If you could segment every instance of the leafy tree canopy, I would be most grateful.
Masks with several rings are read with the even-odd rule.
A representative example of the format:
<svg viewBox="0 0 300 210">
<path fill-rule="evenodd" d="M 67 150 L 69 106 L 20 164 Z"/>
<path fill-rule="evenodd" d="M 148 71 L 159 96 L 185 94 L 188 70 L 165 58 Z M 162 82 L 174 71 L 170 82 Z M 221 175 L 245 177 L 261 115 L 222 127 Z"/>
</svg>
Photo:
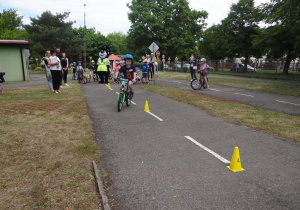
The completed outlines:
<svg viewBox="0 0 300 210">
<path fill-rule="evenodd" d="M 226 56 L 230 58 L 239 57 L 245 57 L 245 67 L 247 63 L 250 56 L 260 57 L 261 53 L 260 48 L 253 44 L 254 38 L 259 34 L 260 30 L 258 24 L 262 20 L 262 16 L 259 9 L 254 7 L 254 0 L 241 0 L 236 4 L 232 4 L 230 11 L 227 17 L 222 21 L 223 33 L 223 39 L 225 40 L 226 48 Z"/>
<path fill-rule="evenodd" d="M 71 48 L 77 45 L 83 40 L 74 39 L 75 33 L 72 27 L 73 22 L 68 22 L 64 21 L 69 17 L 69 11 L 62 14 L 57 13 L 55 16 L 50 11 L 46 11 L 36 18 L 30 18 L 31 24 L 24 26 L 29 35 L 29 40 L 31 44 L 30 49 L 40 54 L 44 54 L 46 50 L 53 49 L 57 47 L 61 48 L 62 51 L 66 51 L 72 54 Z"/>
<path fill-rule="evenodd" d="M 176 56 L 183 60 L 188 58 L 191 52 L 195 51 L 196 47 L 196 43 L 200 38 L 202 31 L 206 24 L 204 22 L 208 15 L 207 11 L 197 11 L 189 8 L 189 4 L 187 0 L 132 0 L 131 4 L 127 4 L 127 5 L 131 11 L 127 16 L 132 24 L 129 30 L 128 39 L 128 47 L 134 55 L 140 57 L 150 52 L 148 48 L 154 40 L 160 48 L 161 54 L 163 54 L 174 59 Z"/>
<path fill-rule="evenodd" d="M 22 27 L 22 22 L 23 16 L 20 16 L 18 15 L 16 10 L 12 9 L 7 9 L 9 10 L 3 10 L 2 14 L 1 12 L 0 15 L 0 39 L 11 39 L 9 40 L 18 39 L 26 39 L 28 38 L 28 34 L 26 32 Z"/>
</svg>

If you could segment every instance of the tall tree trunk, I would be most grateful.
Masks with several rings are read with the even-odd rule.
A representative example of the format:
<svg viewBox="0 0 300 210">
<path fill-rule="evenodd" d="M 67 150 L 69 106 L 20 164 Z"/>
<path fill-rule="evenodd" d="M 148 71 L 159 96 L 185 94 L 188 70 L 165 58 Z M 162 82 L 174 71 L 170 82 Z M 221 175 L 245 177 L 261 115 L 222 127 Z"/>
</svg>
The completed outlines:
<svg viewBox="0 0 300 210">
<path fill-rule="evenodd" d="M 289 67 L 292 59 L 292 57 L 290 53 L 290 51 L 287 56 L 283 71 L 283 74 L 288 74 Z"/>
<path fill-rule="evenodd" d="M 249 59 L 249 58 L 248 54 L 246 57 L 245 55 L 244 68 L 245 73 L 247 71 L 247 67 Z"/>
</svg>

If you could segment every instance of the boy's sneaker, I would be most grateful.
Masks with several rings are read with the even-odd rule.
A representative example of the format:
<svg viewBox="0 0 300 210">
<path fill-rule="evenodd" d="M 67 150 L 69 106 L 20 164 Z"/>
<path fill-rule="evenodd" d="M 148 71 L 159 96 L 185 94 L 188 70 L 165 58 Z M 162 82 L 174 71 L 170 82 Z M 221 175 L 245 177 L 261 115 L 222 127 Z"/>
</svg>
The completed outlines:
<svg viewBox="0 0 300 210">
<path fill-rule="evenodd" d="M 66 82 L 65 86 L 69 86 Z"/>
<path fill-rule="evenodd" d="M 134 94 L 134 92 L 130 91 L 129 94 L 129 99 L 132 99 Z"/>
<path fill-rule="evenodd" d="M 63 88 L 62 84 L 60 87 L 61 88 Z"/>
</svg>

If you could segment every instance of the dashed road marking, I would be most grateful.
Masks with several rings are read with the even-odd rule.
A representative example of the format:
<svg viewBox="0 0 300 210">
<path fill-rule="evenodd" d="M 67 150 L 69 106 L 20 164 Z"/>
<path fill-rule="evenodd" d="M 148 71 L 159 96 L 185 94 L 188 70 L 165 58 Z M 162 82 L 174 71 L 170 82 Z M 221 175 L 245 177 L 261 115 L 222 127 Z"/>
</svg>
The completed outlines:
<svg viewBox="0 0 300 210">
<path fill-rule="evenodd" d="M 217 158 L 223 162 L 228 164 L 229 163 L 231 162 L 229 161 L 213 151 L 204 146 L 189 136 L 183 136 L 194 143 L 198 146 L 205 150 L 206 151 L 213 155 Z"/>
<path fill-rule="evenodd" d="M 284 101 L 276 100 L 277 102 L 289 104 L 297 106 L 300 106 L 300 104 L 297 104 L 289 102 Z"/>
<path fill-rule="evenodd" d="M 160 118 L 154 114 L 149 111 L 145 111 L 148 113 L 159 120 L 159 121 L 163 121 L 164 120 Z"/>
<path fill-rule="evenodd" d="M 254 97 L 255 96 L 245 94 L 235 93 L 233 94 L 244 96 L 250 97 Z"/>
<path fill-rule="evenodd" d="M 219 90 L 210 88 L 207 88 L 210 90 L 217 91 L 217 92 L 221 90 Z"/>
</svg>

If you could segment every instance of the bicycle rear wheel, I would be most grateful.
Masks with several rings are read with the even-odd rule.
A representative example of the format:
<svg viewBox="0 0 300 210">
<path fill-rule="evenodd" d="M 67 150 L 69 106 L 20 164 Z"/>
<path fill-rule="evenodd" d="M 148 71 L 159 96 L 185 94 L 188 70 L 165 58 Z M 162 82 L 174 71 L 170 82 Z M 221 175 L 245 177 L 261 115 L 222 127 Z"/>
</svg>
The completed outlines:
<svg viewBox="0 0 300 210">
<path fill-rule="evenodd" d="M 123 94 L 119 93 L 118 98 L 118 111 L 120 112 L 123 106 Z"/>
<path fill-rule="evenodd" d="M 202 88 L 202 84 L 199 80 L 193 79 L 191 82 L 191 88 L 194 90 L 200 90 Z"/>
</svg>

